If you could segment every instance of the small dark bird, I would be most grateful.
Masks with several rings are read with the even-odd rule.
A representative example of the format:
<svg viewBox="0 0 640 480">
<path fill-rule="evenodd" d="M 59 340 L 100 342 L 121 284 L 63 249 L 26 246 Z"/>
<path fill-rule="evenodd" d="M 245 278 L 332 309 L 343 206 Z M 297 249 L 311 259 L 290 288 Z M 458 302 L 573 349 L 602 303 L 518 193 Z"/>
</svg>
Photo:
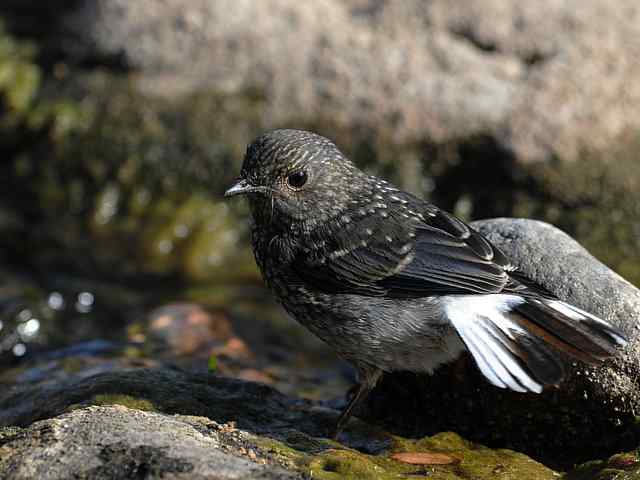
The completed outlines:
<svg viewBox="0 0 640 480">
<path fill-rule="evenodd" d="M 359 381 L 358 389 L 340 416 L 333 435 L 335 439 L 359 403 L 368 395 L 384 372 L 405 371 L 432 373 L 438 366 L 456 359 L 466 348 L 487 380 L 495 386 L 521 392 L 541 392 L 544 386 L 560 384 L 565 374 L 559 351 L 591 365 L 614 355 L 627 342 L 623 334 L 605 321 L 559 299 L 518 272 L 503 253 L 478 232 L 454 216 L 355 167 L 330 140 L 313 133 L 296 130 L 276 130 L 258 137 L 247 149 L 240 178 L 224 195 L 247 194 L 253 219 L 252 244 L 255 257 L 265 279 L 287 311 L 356 368 Z"/>
</svg>

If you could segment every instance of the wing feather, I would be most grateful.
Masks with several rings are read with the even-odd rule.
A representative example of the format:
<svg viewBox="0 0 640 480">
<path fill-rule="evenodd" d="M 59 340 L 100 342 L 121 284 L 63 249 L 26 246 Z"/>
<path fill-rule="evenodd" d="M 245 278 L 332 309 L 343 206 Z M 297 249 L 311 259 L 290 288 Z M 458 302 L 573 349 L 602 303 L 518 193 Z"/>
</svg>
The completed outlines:
<svg viewBox="0 0 640 480">
<path fill-rule="evenodd" d="M 383 216 L 374 213 L 362 216 L 358 220 L 343 224 L 331 231 L 329 226 L 322 226 L 308 236 L 301 254 L 295 258 L 293 266 L 298 274 L 317 288 L 334 293 L 339 292 L 402 297 L 417 297 L 438 294 L 477 293 L 500 293 L 510 279 L 506 271 L 509 265 L 504 255 L 479 233 L 457 218 L 409 194 L 402 194 L 407 205 L 390 205 Z M 413 216 L 407 216 L 406 211 L 414 212 Z"/>
</svg>

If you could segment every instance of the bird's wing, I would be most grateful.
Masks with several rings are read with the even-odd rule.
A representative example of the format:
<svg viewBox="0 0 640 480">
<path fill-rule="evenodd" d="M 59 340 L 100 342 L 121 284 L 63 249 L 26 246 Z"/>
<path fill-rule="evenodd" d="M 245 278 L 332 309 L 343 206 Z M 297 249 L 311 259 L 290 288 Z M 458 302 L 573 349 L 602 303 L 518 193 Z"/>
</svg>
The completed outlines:
<svg viewBox="0 0 640 480">
<path fill-rule="evenodd" d="M 479 233 L 457 218 L 421 200 L 405 194 L 402 198 L 403 202 L 367 211 L 366 214 L 342 224 L 333 231 L 321 230 L 312 233 L 292 264 L 293 268 L 303 280 L 324 291 L 405 297 L 417 297 L 436 294 L 477 293 L 498 293 L 509 283 L 509 263 L 502 253 Z"/>
</svg>

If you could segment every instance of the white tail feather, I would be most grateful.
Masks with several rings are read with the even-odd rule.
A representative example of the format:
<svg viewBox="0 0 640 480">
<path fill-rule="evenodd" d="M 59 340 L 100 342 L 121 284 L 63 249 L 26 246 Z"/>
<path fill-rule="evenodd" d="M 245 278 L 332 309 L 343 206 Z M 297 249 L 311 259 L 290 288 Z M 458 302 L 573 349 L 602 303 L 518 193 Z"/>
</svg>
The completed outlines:
<svg viewBox="0 0 640 480">
<path fill-rule="evenodd" d="M 530 376 L 522 367 L 514 354 L 498 335 L 491 333 L 492 328 L 497 328 L 510 339 L 515 339 L 513 334 L 526 335 L 525 331 L 505 315 L 514 306 L 522 303 L 526 300 L 516 295 L 496 294 L 494 295 L 472 295 L 450 296 L 445 298 L 445 312 L 469 350 L 480 370 L 493 385 L 502 388 L 508 388 L 515 391 L 541 393 L 543 386 Z"/>
</svg>

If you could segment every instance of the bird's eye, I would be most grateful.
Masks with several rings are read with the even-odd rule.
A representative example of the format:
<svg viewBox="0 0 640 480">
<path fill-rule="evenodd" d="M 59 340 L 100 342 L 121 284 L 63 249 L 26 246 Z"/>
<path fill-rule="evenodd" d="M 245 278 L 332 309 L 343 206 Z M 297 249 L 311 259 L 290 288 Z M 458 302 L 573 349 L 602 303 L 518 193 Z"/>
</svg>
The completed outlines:
<svg viewBox="0 0 640 480">
<path fill-rule="evenodd" d="M 303 187 L 306 183 L 308 179 L 307 173 L 303 171 L 298 171 L 291 174 L 287 176 L 287 184 L 291 187 L 295 189 L 299 189 Z"/>
</svg>

